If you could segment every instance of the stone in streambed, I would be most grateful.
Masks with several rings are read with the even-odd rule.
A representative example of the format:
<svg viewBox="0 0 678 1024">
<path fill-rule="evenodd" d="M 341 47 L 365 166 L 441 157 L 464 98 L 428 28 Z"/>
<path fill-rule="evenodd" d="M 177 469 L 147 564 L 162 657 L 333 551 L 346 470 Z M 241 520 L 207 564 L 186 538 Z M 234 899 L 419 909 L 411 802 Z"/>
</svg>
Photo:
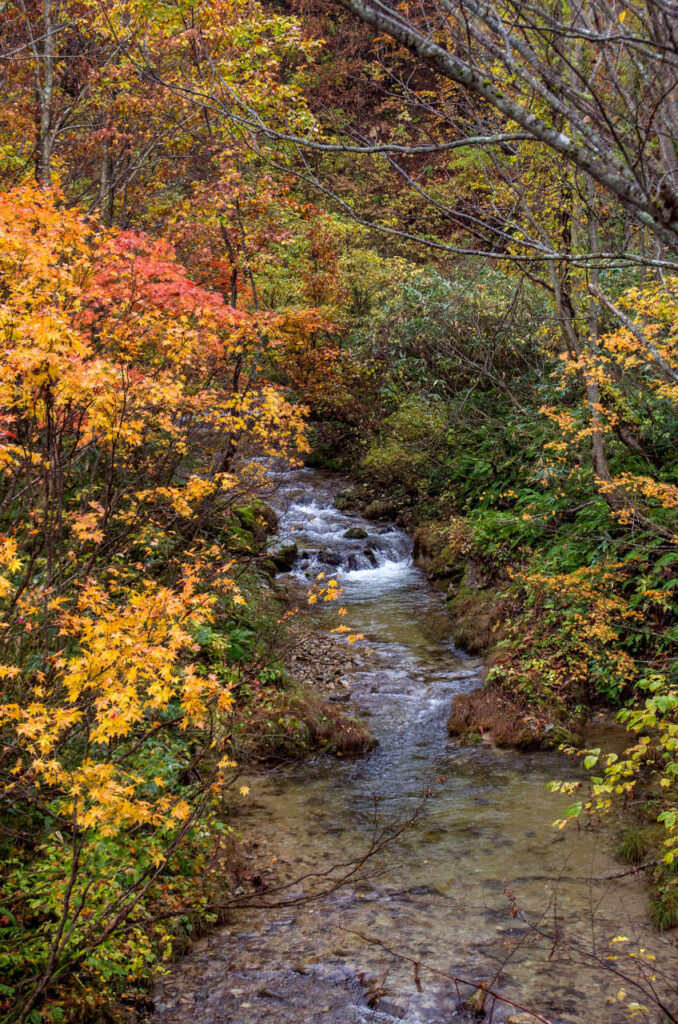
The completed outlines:
<svg viewBox="0 0 678 1024">
<path fill-rule="evenodd" d="M 485 1016 L 485 1005 L 487 998 L 487 990 L 483 987 L 479 986 L 470 997 L 465 1000 L 462 1004 L 463 1009 L 469 1012 L 477 1018 L 481 1018 Z"/>
<path fill-rule="evenodd" d="M 281 546 L 281 547 L 270 553 L 270 559 L 280 572 L 288 572 L 292 567 L 298 555 L 298 547 L 295 541 Z"/>
<path fill-rule="evenodd" d="M 338 553 L 324 550 L 321 550 L 318 556 L 318 559 L 320 563 L 336 567 L 340 565 L 342 560 L 341 557 Z"/>
<path fill-rule="evenodd" d="M 362 528 L 358 527 L 351 527 L 344 532 L 343 537 L 346 539 L 366 539 L 368 535 L 367 531 Z"/>
</svg>

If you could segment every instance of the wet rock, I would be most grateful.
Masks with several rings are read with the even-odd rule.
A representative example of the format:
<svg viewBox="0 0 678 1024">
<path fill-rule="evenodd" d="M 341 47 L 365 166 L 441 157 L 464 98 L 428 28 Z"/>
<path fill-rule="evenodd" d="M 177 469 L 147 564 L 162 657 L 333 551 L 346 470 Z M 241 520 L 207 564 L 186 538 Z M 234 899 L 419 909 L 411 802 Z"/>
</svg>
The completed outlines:
<svg viewBox="0 0 678 1024">
<path fill-rule="evenodd" d="M 399 1018 L 383 1012 L 365 1007 L 350 1006 L 343 1010 L 341 1024 L 397 1024 Z"/>
<path fill-rule="evenodd" d="M 379 1004 L 379 1011 L 397 1019 L 403 1019 L 406 1015 L 409 1001 L 406 999 L 395 999 L 390 998 L 386 999 L 382 999 Z"/>
<path fill-rule="evenodd" d="M 341 511 L 345 510 L 355 503 L 356 497 L 354 490 L 350 488 L 341 491 L 334 497 L 333 502 L 334 507 Z"/>
<path fill-rule="evenodd" d="M 376 567 L 377 565 L 377 560 L 374 551 L 369 547 L 364 549 L 363 553 L 368 559 L 371 564 Z"/>
<path fill-rule="evenodd" d="M 281 546 L 281 547 L 270 553 L 270 559 L 280 572 L 288 572 L 292 567 L 298 555 L 298 547 L 296 543 L 292 542 Z"/>
<path fill-rule="evenodd" d="M 546 749 L 557 749 L 560 745 L 575 746 L 581 746 L 583 742 L 582 736 L 576 732 L 572 731 L 565 726 L 559 723 L 548 723 L 543 729 L 541 736 L 542 742 L 542 746 Z"/>
<path fill-rule="evenodd" d="M 341 565 L 342 559 L 338 553 L 330 551 L 323 550 L 319 552 L 318 559 L 322 564 L 333 566 L 337 566 Z"/>
<path fill-rule="evenodd" d="M 476 1017 L 481 1018 L 485 1016 L 485 1006 L 487 998 L 487 990 L 483 987 L 479 986 L 471 996 L 462 1002 L 462 1007 Z"/>
<path fill-rule="evenodd" d="M 259 517 L 265 527 L 269 533 L 276 533 L 278 529 L 279 519 L 278 515 L 274 509 L 269 505 L 261 504 L 258 509 Z"/>
<path fill-rule="evenodd" d="M 347 529 L 343 535 L 347 539 L 366 539 L 368 535 L 367 531 L 362 528 L 358 527 L 352 527 Z"/>
<path fill-rule="evenodd" d="M 408 894 L 417 895 L 434 895 L 438 896 L 442 895 L 441 890 L 430 884 L 414 885 L 406 890 L 405 890 Z"/>
<path fill-rule="evenodd" d="M 285 1000 L 285 994 L 274 990 L 268 986 L 264 986 L 258 990 L 257 994 L 260 998 L 264 998 L 280 1000 Z"/>
</svg>

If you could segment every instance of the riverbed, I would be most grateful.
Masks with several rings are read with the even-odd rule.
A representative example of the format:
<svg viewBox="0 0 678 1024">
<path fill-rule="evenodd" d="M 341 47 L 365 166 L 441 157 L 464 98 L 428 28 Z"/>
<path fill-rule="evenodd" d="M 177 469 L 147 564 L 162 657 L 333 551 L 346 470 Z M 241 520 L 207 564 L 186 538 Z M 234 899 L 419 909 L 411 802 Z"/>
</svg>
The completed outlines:
<svg viewBox="0 0 678 1024">
<path fill-rule="evenodd" d="M 326 608 L 328 630 L 340 621 L 365 636 L 348 650 L 342 681 L 351 696 L 350 712 L 365 719 L 379 743 L 372 753 L 352 760 L 321 756 L 247 781 L 252 793 L 234 824 L 268 858 L 299 876 L 362 857 L 378 829 L 390 821 L 416 819 L 363 874 L 321 901 L 303 904 L 304 880 L 291 890 L 292 904 L 276 909 L 243 909 L 172 967 L 154 992 L 157 1024 L 389 1024 L 436 1024 L 474 1019 L 460 1005 L 482 984 L 508 1001 L 488 995 L 483 1017 L 498 1024 L 527 1009 L 556 1024 L 618 1024 L 629 1019 L 619 989 L 645 1003 L 615 971 L 627 971 L 627 962 L 606 957 L 643 948 L 658 960 L 634 959 L 644 973 L 675 967 L 675 939 L 655 933 L 646 922 L 647 891 L 640 875 L 610 879 L 625 870 L 614 857 L 614 827 L 553 829 L 567 801 L 547 788 L 551 779 L 578 778 L 579 767 L 561 753 L 522 753 L 448 738 L 446 720 L 453 695 L 481 685 L 482 662 L 455 648 L 443 600 L 411 560 L 411 540 L 404 531 L 337 511 L 332 502 L 342 482 L 313 470 L 298 470 L 283 479 L 275 497 L 281 514 L 279 542 L 296 541 L 300 554 L 291 572 L 296 582 L 312 582 L 320 571 L 338 580 L 347 614 L 338 621 L 334 605 Z M 662 1019 L 652 1007 L 634 1019 L 653 1022 Z M 630 940 L 609 945 L 620 934 Z"/>
</svg>

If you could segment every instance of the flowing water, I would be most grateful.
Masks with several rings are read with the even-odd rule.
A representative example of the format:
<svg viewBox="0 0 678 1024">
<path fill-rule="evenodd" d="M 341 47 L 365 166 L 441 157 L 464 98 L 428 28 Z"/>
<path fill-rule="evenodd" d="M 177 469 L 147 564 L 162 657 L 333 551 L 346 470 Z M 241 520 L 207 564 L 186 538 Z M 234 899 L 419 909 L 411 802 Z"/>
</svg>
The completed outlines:
<svg viewBox="0 0 678 1024">
<path fill-rule="evenodd" d="M 380 868 L 317 903 L 293 905 L 276 910 L 244 910 L 175 966 L 155 991 L 158 1021 L 168 1024 L 264 1024 L 334 1024 L 401 1019 L 412 1024 L 439 1024 L 472 1019 L 459 1004 L 474 988 L 453 983 L 449 975 L 484 984 L 557 1024 L 613 1024 L 630 1019 L 616 995 L 621 987 L 634 992 L 614 971 L 627 970 L 626 961 L 605 960 L 605 956 L 642 945 L 675 973 L 675 939 L 654 934 L 645 921 L 647 893 L 639 875 L 609 880 L 624 869 L 614 857 L 615 836 L 609 829 L 552 829 L 564 808 L 564 798 L 548 791 L 549 780 L 576 777 L 576 766 L 560 753 L 521 753 L 448 738 L 445 723 L 453 695 L 480 686 L 481 662 L 456 649 L 442 599 L 412 562 L 410 538 L 401 530 L 338 512 L 331 503 L 341 484 L 317 472 L 302 469 L 286 478 L 276 497 L 281 509 L 280 541 L 296 540 L 300 554 L 292 573 L 300 580 L 313 579 L 321 569 L 339 580 L 347 624 L 367 638 L 347 651 L 345 678 L 352 690 L 351 712 L 364 717 L 379 744 L 371 754 L 347 761 L 322 756 L 250 781 L 252 802 L 237 820 L 237 827 L 301 875 L 362 856 L 375 832 L 375 808 L 380 820 L 417 814 L 424 792 L 432 790 L 424 811 L 379 860 Z M 484 1019 L 502 1023 L 519 1009 L 489 996 Z M 367 539 L 343 537 L 350 527 L 366 530 Z M 633 941 L 607 946 L 620 933 Z M 640 1020 L 661 1020 L 652 1008 Z M 303 879 L 291 896 L 303 895 Z M 336 621 L 328 608 L 328 627 Z"/>
</svg>

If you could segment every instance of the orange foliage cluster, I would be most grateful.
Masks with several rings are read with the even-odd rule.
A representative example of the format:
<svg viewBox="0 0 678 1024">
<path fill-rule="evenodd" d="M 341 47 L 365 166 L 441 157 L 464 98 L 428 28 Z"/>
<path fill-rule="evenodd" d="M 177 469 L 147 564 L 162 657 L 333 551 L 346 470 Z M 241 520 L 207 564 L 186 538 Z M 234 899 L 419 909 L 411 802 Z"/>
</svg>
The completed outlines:
<svg viewBox="0 0 678 1024">
<path fill-rule="evenodd" d="M 234 779 L 226 726 L 233 703 L 231 677 L 206 668 L 195 636 L 228 611 L 245 603 L 232 557 L 218 539 L 234 510 L 255 498 L 265 474 L 263 457 L 296 459 L 306 446 L 303 415 L 282 390 L 264 382 L 233 390 L 233 367 L 243 349 L 243 337 L 257 337 L 262 324 L 192 280 L 168 243 L 134 232 L 103 230 L 66 205 L 60 196 L 28 185 L 0 194 L 0 410 L 0 467 L 4 535 L 0 535 L 0 735 L 0 804 L 34 857 L 44 814 L 64 845 L 61 858 L 48 845 L 34 868 L 52 895 L 54 928 L 25 935 L 25 956 L 53 958 L 50 971 L 84 949 L 95 950 L 125 921 L 212 798 Z M 181 765 L 162 756 L 162 738 L 183 733 L 202 749 L 210 767 L 193 790 L 176 784 Z M 9 874 L 8 905 L 19 907 L 26 895 L 20 867 Z M 124 850 L 131 834 L 139 845 L 122 890 L 110 880 L 125 876 Z"/>
</svg>

